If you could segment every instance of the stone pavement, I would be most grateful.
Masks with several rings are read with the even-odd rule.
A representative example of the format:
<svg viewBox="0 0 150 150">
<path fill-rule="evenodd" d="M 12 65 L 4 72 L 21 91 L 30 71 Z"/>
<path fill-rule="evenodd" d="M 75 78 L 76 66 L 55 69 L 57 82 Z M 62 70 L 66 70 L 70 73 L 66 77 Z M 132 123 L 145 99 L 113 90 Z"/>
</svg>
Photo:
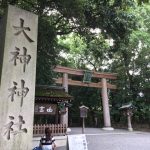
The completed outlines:
<svg viewBox="0 0 150 150">
<path fill-rule="evenodd" d="M 99 128 L 85 128 L 85 132 L 88 146 L 88 150 L 150 150 L 150 133 L 148 132 L 140 132 L 136 131 L 130 132 L 126 130 L 122 130 L 116 129 L 112 131 L 105 131 Z M 67 136 L 57 136 L 59 137 L 55 137 L 57 146 L 56 150 L 67 150 L 66 144 L 67 142 Z M 81 134 L 82 132 L 82 128 L 71 128 L 71 132 L 68 134 Z"/>
<path fill-rule="evenodd" d="M 140 132 L 136 131 L 130 132 L 126 130 L 119 130 L 115 129 L 114 131 L 105 131 L 101 129 L 97 128 L 87 128 L 85 129 L 86 139 L 87 137 L 88 150 L 150 150 L 150 133 L 146 132 Z M 81 134 L 81 128 L 72 128 L 72 130 L 71 134 Z"/>
</svg>

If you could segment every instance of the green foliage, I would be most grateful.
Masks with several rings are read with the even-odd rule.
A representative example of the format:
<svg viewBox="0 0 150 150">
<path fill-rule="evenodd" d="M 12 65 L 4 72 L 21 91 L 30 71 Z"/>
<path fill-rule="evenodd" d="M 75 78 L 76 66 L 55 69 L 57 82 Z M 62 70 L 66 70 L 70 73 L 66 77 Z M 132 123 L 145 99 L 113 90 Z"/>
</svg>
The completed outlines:
<svg viewBox="0 0 150 150">
<path fill-rule="evenodd" d="M 72 106 L 69 110 L 69 114 L 72 119 L 72 122 L 75 123 L 75 122 L 79 124 L 77 124 L 79 127 L 80 123 L 79 106 L 84 105 L 88 107 L 89 107 L 88 116 L 88 118 L 86 120 L 86 125 L 89 126 L 93 126 L 94 124 L 94 117 L 93 115 L 96 113 L 99 122 L 101 120 L 102 123 L 102 108 L 100 100 L 100 90 L 95 88 L 81 87 L 70 87 L 69 90 L 70 96 L 71 94 L 74 98 L 74 101 L 72 101 L 73 107 Z M 78 119 L 78 123 L 77 121 Z"/>
<path fill-rule="evenodd" d="M 92 35 L 85 38 L 82 37 L 76 34 L 71 34 L 67 36 L 64 36 L 58 39 L 59 43 L 60 47 L 61 46 L 63 54 L 64 54 L 64 58 L 68 60 L 68 64 L 74 64 L 73 67 L 78 68 L 86 68 L 87 65 L 88 66 L 90 66 L 96 70 L 101 70 L 100 66 L 103 67 L 101 66 L 107 65 L 106 62 L 109 58 L 109 53 L 110 49 L 107 43 L 104 38 L 101 34 L 96 36 L 96 37 Z M 84 65 L 86 64 L 86 66 Z"/>
<path fill-rule="evenodd" d="M 65 37 L 65 40 L 62 38 L 61 44 L 63 47 L 63 43 L 66 39 L 68 42 L 65 46 L 69 54 L 67 58 L 71 57 L 73 58 L 68 60 L 71 61 L 77 59 L 76 63 L 72 62 L 76 66 L 83 68 L 90 64 L 95 70 L 104 71 L 104 69 L 101 69 L 100 66 L 107 66 L 107 71 L 118 72 L 118 81 L 117 79 L 118 91 L 114 94 L 110 94 L 110 100 L 112 104 L 112 108 L 111 112 L 115 120 L 120 120 L 120 113 L 118 109 L 122 104 L 133 100 L 134 105 L 137 106 L 137 111 L 135 114 L 136 121 L 138 121 L 137 116 L 140 113 L 139 117 L 143 116 L 143 119 L 145 119 L 149 116 L 147 107 L 143 108 L 148 104 L 145 103 L 149 98 L 147 93 L 144 93 L 144 97 L 139 96 L 139 93 L 144 91 L 145 88 L 150 87 L 150 78 L 149 74 L 150 70 L 149 64 L 150 60 L 149 45 L 150 41 L 149 26 L 149 5 L 145 5 L 138 7 L 135 3 L 134 5 L 130 3 L 130 5 L 123 4 L 119 6 L 120 5 L 114 6 L 117 7 L 115 15 L 116 19 L 113 18 L 113 21 L 109 23 L 113 26 L 109 28 L 110 33 L 104 32 L 103 31 L 108 28 L 103 29 L 101 25 L 96 24 L 96 17 L 93 21 L 93 27 L 100 27 L 103 33 L 98 36 L 89 35 L 82 39 L 82 44 L 80 40 L 78 40 L 78 46 L 67 46 L 71 44 L 72 45 L 76 45 L 76 41 L 73 40 L 69 37 Z M 105 42 L 105 35 L 113 37 L 116 43 L 111 47 Z M 92 5 L 94 3 L 90 3 L 93 7 L 94 8 L 89 7 L 89 11 L 99 6 Z M 112 20 L 110 18 L 109 21 L 106 21 L 107 23 Z M 123 24 L 123 28 L 121 25 L 119 29 L 119 25 Z M 82 64 L 81 60 L 84 60 Z M 111 64 L 108 62 L 111 60 Z M 102 23 L 105 25 L 105 22 Z M 117 32 L 114 31 L 117 29 Z M 140 101 L 139 102 L 139 97 L 140 97 Z M 73 35 L 77 37 L 77 35 Z M 76 39 L 75 37 L 72 39 Z M 81 46 L 85 45 L 84 47 Z M 73 55 L 72 50 L 74 53 Z M 113 5 L 113 3 L 110 4 Z"/>
<path fill-rule="evenodd" d="M 57 46 L 56 33 L 55 29 L 51 24 L 51 18 L 49 19 L 46 18 L 48 17 L 39 17 L 39 25 L 38 42 L 38 47 L 37 64 L 37 84 L 50 84 L 54 81 L 52 79 L 53 75 L 52 68 L 55 66 L 58 53 L 58 51 L 55 47 Z"/>
<path fill-rule="evenodd" d="M 62 36 L 62 37 L 58 39 L 59 43 L 60 47 L 61 45 L 62 52 L 64 59 L 67 59 L 68 64 L 73 64 L 70 66 L 77 68 L 81 65 L 79 64 L 83 64 L 83 59 L 85 58 L 82 58 L 84 54 L 83 53 L 86 48 L 86 43 L 85 43 L 83 38 L 79 36 L 78 36 L 75 34 L 71 34 L 67 36 Z M 63 62 L 60 62 L 60 64 L 63 64 Z"/>
<path fill-rule="evenodd" d="M 148 5 L 143 5 L 134 9 L 134 13 L 138 19 L 137 26 L 136 30 L 135 30 L 129 35 L 128 36 L 128 41 L 122 41 L 120 44 L 120 52 L 115 53 L 115 59 L 116 59 L 113 63 L 113 70 L 118 73 L 119 77 L 119 82 L 117 82 L 119 89 L 117 95 L 112 99 L 118 101 L 117 106 L 119 102 L 121 104 L 132 100 L 137 108 L 137 110 L 134 116 L 134 120 L 136 121 L 140 121 L 140 120 L 144 121 L 148 120 L 149 116 L 149 108 L 148 110 L 149 104 L 149 94 L 145 92 L 145 89 L 150 87 L 150 78 L 149 73 L 150 68 L 149 64 L 150 60 L 150 49 L 149 51 L 150 45 L 149 23 L 150 21 L 148 15 L 150 11 L 149 10 L 150 6 Z M 144 94 L 142 97 L 138 94 L 142 92 Z"/>
<path fill-rule="evenodd" d="M 83 8 L 84 0 L 77 0 L 73 1 L 67 0 L 63 1 L 35 0 L 2 0 L 0 7 L 0 14 L 1 16 L 4 12 L 5 7 L 6 8 L 8 4 L 16 5 L 16 6 L 32 12 L 38 15 L 39 16 L 38 41 L 38 47 L 37 68 L 37 84 L 49 84 L 53 83 L 53 74 L 52 70 L 55 65 L 56 64 L 58 59 L 58 55 L 60 52 L 60 48 L 57 43 L 57 35 L 62 35 L 67 34 L 73 31 L 77 31 L 81 24 L 82 27 L 84 23 L 83 21 L 82 21 L 84 17 L 80 17 L 83 16 Z M 80 21 L 80 25 L 76 26 L 78 25 Z"/>
</svg>

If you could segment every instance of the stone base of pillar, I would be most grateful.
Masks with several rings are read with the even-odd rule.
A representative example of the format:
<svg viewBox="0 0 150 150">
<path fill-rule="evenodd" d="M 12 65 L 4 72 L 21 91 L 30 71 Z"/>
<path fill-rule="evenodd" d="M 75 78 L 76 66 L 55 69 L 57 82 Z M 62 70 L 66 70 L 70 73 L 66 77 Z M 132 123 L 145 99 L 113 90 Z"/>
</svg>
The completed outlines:
<svg viewBox="0 0 150 150">
<path fill-rule="evenodd" d="M 115 129 L 111 127 L 104 127 L 101 129 L 108 131 L 113 131 Z"/>
<path fill-rule="evenodd" d="M 71 128 L 67 128 L 67 134 L 71 132 Z"/>
<path fill-rule="evenodd" d="M 128 131 L 133 131 L 133 128 L 128 128 Z"/>
</svg>

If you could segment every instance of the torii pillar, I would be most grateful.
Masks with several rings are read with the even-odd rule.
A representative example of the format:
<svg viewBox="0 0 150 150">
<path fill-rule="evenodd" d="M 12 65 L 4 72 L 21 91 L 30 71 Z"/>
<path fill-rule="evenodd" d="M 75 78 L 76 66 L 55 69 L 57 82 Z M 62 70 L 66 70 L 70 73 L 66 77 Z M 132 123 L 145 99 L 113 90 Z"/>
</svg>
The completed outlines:
<svg viewBox="0 0 150 150">
<path fill-rule="evenodd" d="M 61 124 L 66 124 L 67 128 L 68 126 L 68 108 L 66 108 L 66 113 L 61 115 L 61 116 L 60 120 Z M 63 73 L 63 79 L 62 84 L 65 89 L 65 92 L 68 92 L 68 74 L 67 73 Z"/>
<path fill-rule="evenodd" d="M 111 126 L 110 116 L 109 103 L 107 89 L 107 83 L 106 78 L 102 78 L 101 82 L 102 84 L 102 92 L 101 90 L 102 98 L 103 112 L 104 121 L 104 125 L 103 129 L 106 130 L 113 130 L 113 128 Z"/>
</svg>

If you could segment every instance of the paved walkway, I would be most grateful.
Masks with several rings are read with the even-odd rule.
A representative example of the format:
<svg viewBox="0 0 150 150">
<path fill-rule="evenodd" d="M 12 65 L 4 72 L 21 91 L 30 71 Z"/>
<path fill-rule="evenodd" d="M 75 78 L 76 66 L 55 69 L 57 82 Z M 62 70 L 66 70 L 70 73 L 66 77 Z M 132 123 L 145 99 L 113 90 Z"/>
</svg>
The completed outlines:
<svg viewBox="0 0 150 150">
<path fill-rule="evenodd" d="M 85 129 L 86 139 L 87 137 L 88 150 L 150 150 L 150 133 L 144 132 L 138 132 L 136 131 L 130 132 L 126 130 L 119 130 L 115 129 L 114 131 L 105 131 L 101 129 L 95 128 L 87 128 Z M 81 134 L 82 131 L 81 128 L 72 128 L 72 132 L 69 134 Z"/>
<path fill-rule="evenodd" d="M 99 128 L 86 128 L 85 131 L 85 133 L 87 141 L 88 146 L 88 150 L 150 150 L 150 133 L 148 132 L 140 132 L 136 131 L 130 132 L 126 130 L 120 130 L 116 129 L 113 131 L 105 131 Z M 66 146 L 67 140 L 67 136 L 58 136 L 60 137 L 55 137 L 57 146 L 56 150 L 67 150 Z M 68 134 L 81 134 L 82 132 L 82 128 L 71 128 L 71 132 Z M 39 139 L 37 138 L 35 139 L 34 140 L 33 145 L 37 145 L 37 144 L 39 141 Z"/>
</svg>

